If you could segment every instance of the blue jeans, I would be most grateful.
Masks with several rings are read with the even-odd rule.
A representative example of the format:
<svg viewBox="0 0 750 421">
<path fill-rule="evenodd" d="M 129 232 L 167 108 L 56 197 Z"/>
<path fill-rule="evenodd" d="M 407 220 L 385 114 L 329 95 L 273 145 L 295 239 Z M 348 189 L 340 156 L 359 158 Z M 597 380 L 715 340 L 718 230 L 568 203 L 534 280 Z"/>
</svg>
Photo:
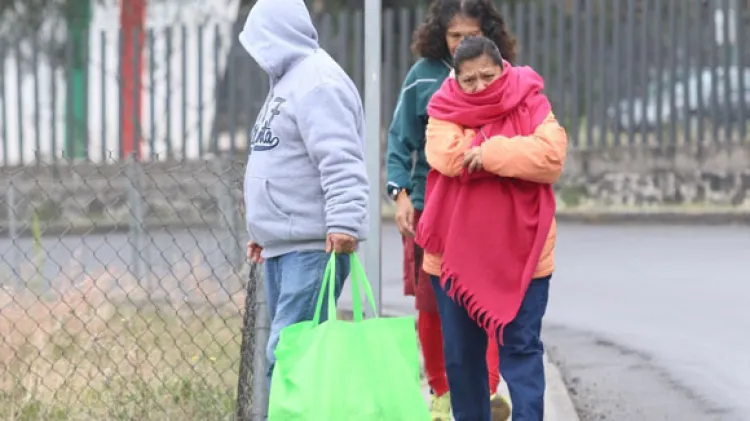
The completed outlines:
<svg viewBox="0 0 750 421">
<path fill-rule="evenodd" d="M 509 389 L 512 406 L 512 421 L 542 421 L 544 412 L 545 377 L 543 359 L 544 348 L 540 336 L 543 317 L 546 311 L 551 276 L 532 280 L 516 318 L 504 328 L 504 346 L 500 347 L 500 371 Z M 438 276 L 430 278 L 435 292 L 443 332 L 445 361 L 455 421 L 491 421 L 489 396 L 488 369 L 486 362 L 487 333 L 471 319 L 465 309 L 452 300 L 440 285 Z"/>
<path fill-rule="evenodd" d="M 274 352 L 278 343 L 281 330 L 288 326 L 299 322 L 313 320 L 316 302 L 321 286 L 324 274 L 330 255 L 322 251 L 300 251 L 266 259 L 265 264 L 265 290 L 271 324 L 266 352 L 268 366 L 266 371 L 269 389 L 273 370 L 276 361 Z M 345 280 L 349 273 L 349 255 L 337 255 L 336 268 L 335 298 L 338 300 Z M 327 305 L 322 306 L 321 321 L 327 320 Z"/>
</svg>

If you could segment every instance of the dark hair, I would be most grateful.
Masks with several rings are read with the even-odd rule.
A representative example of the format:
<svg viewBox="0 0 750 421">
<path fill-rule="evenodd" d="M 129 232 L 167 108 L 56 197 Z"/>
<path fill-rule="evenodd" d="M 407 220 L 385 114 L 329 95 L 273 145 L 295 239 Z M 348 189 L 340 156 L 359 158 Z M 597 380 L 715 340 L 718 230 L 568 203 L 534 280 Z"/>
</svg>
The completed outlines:
<svg viewBox="0 0 750 421">
<path fill-rule="evenodd" d="M 453 57 L 455 73 L 458 75 L 461 64 L 467 61 L 486 55 L 498 66 L 503 67 L 503 59 L 496 45 L 488 38 L 481 36 L 466 37 L 456 49 Z"/>
<path fill-rule="evenodd" d="M 450 57 L 446 39 L 446 34 L 449 23 L 455 16 L 460 14 L 475 19 L 479 22 L 483 35 L 494 43 L 505 60 L 514 63 L 516 58 L 517 41 L 508 28 L 503 17 L 493 5 L 490 0 L 434 0 L 429 9 L 427 18 L 417 29 L 414 34 L 414 39 L 411 47 L 414 54 L 421 57 L 440 60 Z"/>
</svg>

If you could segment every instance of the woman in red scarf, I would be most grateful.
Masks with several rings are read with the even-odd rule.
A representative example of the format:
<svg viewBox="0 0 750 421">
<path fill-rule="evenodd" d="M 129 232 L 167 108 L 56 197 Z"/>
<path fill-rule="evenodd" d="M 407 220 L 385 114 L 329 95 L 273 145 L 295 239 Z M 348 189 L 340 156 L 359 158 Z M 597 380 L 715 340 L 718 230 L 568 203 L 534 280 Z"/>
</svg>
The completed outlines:
<svg viewBox="0 0 750 421">
<path fill-rule="evenodd" d="M 500 370 L 509 387 L 514 421 L 543 421 L 545 383 L 542 344 L 540 338 L 541 322 L 546 309 L 550 278 L 554 267 L 555 219 L 555 198 L 551 185 L 559 178 L 565 158 L 567 136 L 554 117 L 548 100 L 542 93 L 544 80 L 529 67 L 514 67 L 503 60 L 496 46 L 483 36 L 464 39 L 454 54 L 455 77 L 446 80 L 429 103 L 426 154 L 432 169 L 428 177 L 424 211 L 418 228 L 417 241 L 425 250 L 424 270 L 432 275 L 444 338 L 444 352 L 455 421 L 490 421 L 490 411 L 486 378 L 488 368 L 484 358 L 488 335 L 500 343 Z"/>
</svg>

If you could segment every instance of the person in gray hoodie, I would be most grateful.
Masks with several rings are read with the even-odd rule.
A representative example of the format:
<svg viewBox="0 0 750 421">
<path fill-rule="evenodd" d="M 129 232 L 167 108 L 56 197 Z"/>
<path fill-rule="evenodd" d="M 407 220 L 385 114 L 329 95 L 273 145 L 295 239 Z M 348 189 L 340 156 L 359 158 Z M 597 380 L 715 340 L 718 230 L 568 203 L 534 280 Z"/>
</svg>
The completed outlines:
<svg viewBox="0 0 750 421">
<path fill-rule="evenodd" d="M 258 0 L 250 12 L 239 38 L 241 44 L 270 78 L 270 92 L 252 130 L 244 186 L 247 227 L 251 241 L 248 246 L 249 257 L 256 262 L 265 261 L 265 286 L 271 323 L 267 354 L 269 383 L 275 361 L 274 352 L 281 330 L 286 326 L 313 318 L 314 308 L 330 253 L 337 253 L 337 268 L 335 290 L 337 300 L 349 269 L 347 254 L 355 252 L 358 242 L 366 239 L 369 188 L 364 157 L 364 114 L 361 99 L 352 80 L 330 55 L 319 47 L 317 34 L 303 0 Z"/>
</svg>

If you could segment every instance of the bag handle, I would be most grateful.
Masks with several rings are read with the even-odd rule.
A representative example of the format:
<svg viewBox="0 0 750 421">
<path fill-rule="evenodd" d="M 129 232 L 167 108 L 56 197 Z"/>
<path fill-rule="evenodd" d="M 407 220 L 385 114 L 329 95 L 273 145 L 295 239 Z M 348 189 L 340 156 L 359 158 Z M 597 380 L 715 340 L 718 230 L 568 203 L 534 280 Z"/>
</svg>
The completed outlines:
<svg viewBox="0 0 750 421">
<path fill-rule="evenodd" d="M 352 300 L 353 320 L 356 322 L 363 320 L 363 316 L 361 294 L 359 289 L 360 283 L 363 288 L 368 302 L 376 319 L 378 316 L 372 287 L 367 277 L 364 268 L 355 252 L 350 255 L 350 269 L 352 281 Z"/>
<path fill-rule="evenodd" d="M 316 325 L 320 324 L 320 319 L 322 311 L 323 299 L 324 293 L 328 285 L 327 301 L 328 317 L 329 320 L 336 320 L 337 316 L 334 293 L 336 273 L 336 254 L 331 252 L 330 257 L 325 269 L 323 278 L 317 300 L 313 320 L 313 324 Z"/>
<path fill-rule="evenodd" d="M 376 318 L 378 317 L 372 287 L 366 276 L 364 269 L 356 253 L 350 253 L 350 273 L 352 288 L 352 302 L 353 320 L 356 322 L 363 320 L 362 301 L 360 290 L 360 286 L 364 289 L 367 300 L 371 307 Z M 313 320 L 314 325 L 320 324 L 324 295 L 326 288 L 328 289 L 327 298 L 327 302 L 328 316 L 329 320 L 336 320 L 337 316 L 334 290 L 336 277 L 336 254 L 332 252 L 325 269 L 324 274 L 315 309 Z"/>
</svg>

